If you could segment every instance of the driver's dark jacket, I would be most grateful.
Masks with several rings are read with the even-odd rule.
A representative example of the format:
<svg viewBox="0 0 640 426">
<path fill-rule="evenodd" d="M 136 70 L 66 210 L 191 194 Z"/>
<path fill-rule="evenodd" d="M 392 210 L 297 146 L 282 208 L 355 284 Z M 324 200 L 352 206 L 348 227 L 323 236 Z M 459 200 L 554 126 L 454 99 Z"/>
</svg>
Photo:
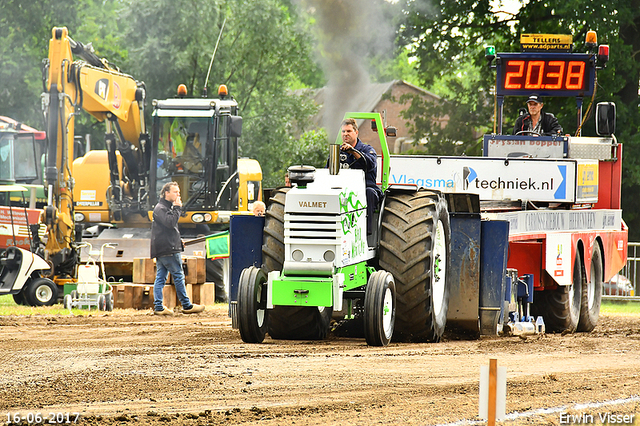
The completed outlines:
<svg viewBox="0 0 640 426">
<path fill-rule="evenodd" d="M 178 223 L 181 213 L 181 207 L 175 206 L 170 202 L 164 198 L 160 198 L 153 212 L 153 220 L 151 230 L 150 253 L 151 258 L 161 257 L 178 253 L 183 251 L 183 246 L 178 227 Z"/>
<path fill-rule="evenodd" d="M 541 115 L 542 135 L 547 136 L 557 135 L 558 133 L 562 134 L 563 130 L 557 119 L 552 113 L 547 113 L 541 110 Z M 527 113 L 518 117 L 515 123 L 513 131 L 514 135 L 521 131 L 531 130 L 533 126 L 530 114 Z"/>
<path fill-rule="evenodd" d="M 340 159 L 341 166 L 347 164 L 349 169 L 360 169 L 365 171 L 365 175 L 366 187 L 374 188 L 378 195 L 379 200 L 382 196 L 382 192 L 376 184 L 377 172 L 377 155 L 375 149 L 369 145 L 364 143 L 358 138 L 354 149 L 363 154 L 358 160 L 357 158 L 351 154 L 341 151 L 340 154 L 341 158 Z M 344 157 L 346 154 L 346 160 Z"/>
</svg>

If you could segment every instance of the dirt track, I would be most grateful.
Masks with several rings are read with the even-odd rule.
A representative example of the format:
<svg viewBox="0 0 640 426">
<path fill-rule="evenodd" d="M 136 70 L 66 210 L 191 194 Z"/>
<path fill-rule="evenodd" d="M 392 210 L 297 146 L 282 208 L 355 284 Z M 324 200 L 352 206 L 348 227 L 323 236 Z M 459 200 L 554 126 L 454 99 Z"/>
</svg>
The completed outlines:
<svg viewBox="0 0 640 426">
<path fill-rule="evenodd" d="M 432 425 L 463 420 L 477 421 L 479 368 L 497 357 L 499 366 L 506 366 L 508 379 L 507 413 L 525 413 L 499 424 L 559 425 L 571 415 L 591 414 L 597 425 L 601 414 L 633 414 L 634 424 L 640 425 L 640 317 L 602 317 L 595 331 L 589 334 L 549 335 L 521 339 L 517 337 L 488 338 L 475 341 L 447 341 L 437 344 L 393 344 L 385 348 L 367 347 L 364 340 L 332 337 L 322 342 L 275 341 L 268 338 L 260 345 L 244 344 L 227 316 L 226 305 L 217 305 L 200 315 L 159 318 L 148 312 L 125 310 L 75 317 L 62 316 L 0 317 L 0 421 L 7 422 L 7 413 L 54 413 L 81 412 L 79 424 L 239 424 L 286 425 L 290 424 L 355 425 L 388 424 Z M 631 398 L 627 403 L 583 408 L 561 408 L 550 414 L 534 414 L 534 410 L 613 400 Z"/>
</svg>

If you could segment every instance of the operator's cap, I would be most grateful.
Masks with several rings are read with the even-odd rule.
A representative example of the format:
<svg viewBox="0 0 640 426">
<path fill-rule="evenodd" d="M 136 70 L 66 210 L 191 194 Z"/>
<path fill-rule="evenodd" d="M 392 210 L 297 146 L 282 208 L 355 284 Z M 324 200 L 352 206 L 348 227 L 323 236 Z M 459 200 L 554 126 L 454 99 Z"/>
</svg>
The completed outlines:
<svg viewBox="0 0 640 426">
<path fill-rule="evenodd" d="M 527 103 L 530 102 L 542 103 L 542 99 L 539 95 L 535 94 L 531 94 L 533 95 L 530 95 L 527 101 Z"/>
</svg>

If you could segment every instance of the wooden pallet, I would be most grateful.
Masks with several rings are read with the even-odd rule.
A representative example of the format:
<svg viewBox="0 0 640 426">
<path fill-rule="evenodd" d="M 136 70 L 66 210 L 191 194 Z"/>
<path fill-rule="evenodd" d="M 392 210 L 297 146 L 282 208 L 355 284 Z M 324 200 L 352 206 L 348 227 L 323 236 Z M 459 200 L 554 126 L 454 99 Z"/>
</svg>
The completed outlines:
<svg viewBox="0 0 640 426">
<path fill-rule="evenodd" d="M 113 292 L 114 308 L 127 309 L 152 309 L 154 300 L 153 291 L 153 284 L 125 283 L 112 284 Z M 186 284 L 187 294 L 193 304 L 212 305 L 215 303 L 215 283 L 205 283 L 201 284 Z M 163 291 L 163 303 L 167 308 L 172 309 L 177 306 L 181 306 L 176 294 L 175 287 L 171 284 L 165 284 Z"/>
<path fill-rule="evenodd" d="M 147 309 L 152 308 L 154 299 L 153 294 L 153 284 L 117 283 L 119 284 L 112 284 L 114 308 L 129 309 Z"/>
<path fill-rule="evenodd" d="M 190 256 L 182 256 L 185 273 L 185 284 L 204 284 L 206 280 L 206 261 L 204 257 Z M 155 259 L 147 258 L 133 258 L 133 283 L 139 284 L 154 283 L 156 276 L 156 268 Z M 170 273 L 167 282 L 172 282 Z"/>
</svg>

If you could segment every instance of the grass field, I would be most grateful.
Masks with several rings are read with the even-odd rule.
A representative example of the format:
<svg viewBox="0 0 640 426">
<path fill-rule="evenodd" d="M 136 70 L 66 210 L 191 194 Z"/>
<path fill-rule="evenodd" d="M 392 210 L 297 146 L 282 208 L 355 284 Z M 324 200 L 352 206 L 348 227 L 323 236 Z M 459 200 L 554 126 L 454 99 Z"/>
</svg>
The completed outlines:
<svg viewBox="0 0 640 426">
<path fill-rule="evenodd" d="M 62 304 L 57 304 L 52 306 L 42 307 L 34 307 L 18 305 L 15 303 L 11 295 L 0 296 L 0 316 L 18 315 L 19 316 L 42 315 L 69 315 L 70 311 L 62 306 Z M 74 315 L 86 315 L 90 313 L 94 313 L 98 310 L 94 307 L 90 312 L 88 309 L 72 309 L 71 312 Z"/>
<path fill-rule="evenodd" d="M 61 304 L 54 305 L 50 307 L 33 307 L 16 305 L 11 295 L 4 295 L 0 297 L 0 316 L 15 315 L 69 315 L 69 310 L 63 308 Z M 603 301 L 601 307 L 601 313 L 604 315 L 635 315 L 640 316 L 640 301 L 619 302 Z M 72 309 L 73 315 L 86 315 L 91 312 L 87 309 Z M 95 313 L 96 307 L 90 311 Z"/>
<path fill-rule="evenodd" d="M 613 302 L 609 301 L 603 301 L 601 305 L 601 313 L 607 315 L 605 314 L 616 315 L 635 315 L 640 316 L 640 301 L 617 301 Z"/>
</svg>

